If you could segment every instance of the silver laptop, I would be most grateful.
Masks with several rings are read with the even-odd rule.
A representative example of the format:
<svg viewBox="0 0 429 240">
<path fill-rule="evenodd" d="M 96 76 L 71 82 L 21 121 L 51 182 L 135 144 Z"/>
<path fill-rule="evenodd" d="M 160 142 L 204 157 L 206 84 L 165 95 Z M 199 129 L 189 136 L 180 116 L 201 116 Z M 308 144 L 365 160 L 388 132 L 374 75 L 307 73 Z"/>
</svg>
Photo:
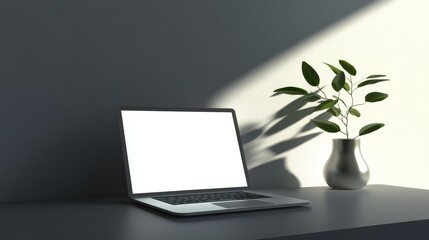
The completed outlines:
<svg viewBox="0 0 429 240">
<path fill-rule="evenodd" d="M 121 108 L 120 123 L 129 197 L 137 202 L 172 214 L 185 216 L 237 211 L 266 209 L 275 208 L 309 205 L 309 201 L 261 192 L 249 190 L 247 169 L 241 144 L 235 112 L 231 109 L 168 109 L 136 108 Z"/>
</svg>

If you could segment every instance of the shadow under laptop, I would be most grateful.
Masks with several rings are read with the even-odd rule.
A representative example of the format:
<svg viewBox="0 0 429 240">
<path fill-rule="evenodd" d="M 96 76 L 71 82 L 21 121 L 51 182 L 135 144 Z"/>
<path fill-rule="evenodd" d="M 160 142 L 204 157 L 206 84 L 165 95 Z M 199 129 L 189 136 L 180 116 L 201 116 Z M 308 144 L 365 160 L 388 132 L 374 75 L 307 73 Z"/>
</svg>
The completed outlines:
<svg viewBox="0 0 429 240">
<path fill-rule="evenodd" d="M 259 209 L 242 211 L 238 211 L 224 212 L 213 214 L 206 214 L 190 216 L 183 216 L 173 215 L 166 212 L 160 211 L 151 207 L 129 201 L 127 206 L 135 207 L 133 208 L 144 210 L 144 212 L 132 211 L 131 210 L 132 214 L 145 215 L 144 218 L 151 219 L 151 221 L 156 221 L 160 223 L 167 224 L 172 222 L 179 223 L 185 223 L 194 222 L 199 223 L 204 222 L 208 222 L 211 224 L 218 223 L 224 225 L 224 221 L 237 219 L 241 219 L 240 220 L 242 224 L 243 219 L 247 219 L 247 221 L 260 220 L 260 218 L 267 218 L 266 220 L 282 216 L 286 213 L 290 215 L 305 212 L 311 213 L 311 206 L 293 206 L 285 208 Z M 250 211 L 253 214 L 249 214 Z"/>
<path fill-rule="evenodd" d="M 261 126 L 250 124 L 242 127 L 242 142 L 248 168 L 249 176 L 249 184 L 252 189 L 283 188 L 299 188 L 301 185 L 298 177 L 292 172 L 288 166 L 289 162 L 295 160 L 289 158 L 287 154 L 291 150 L 301 146 L 321 134 L 323 132 L 316 132 L 308 133 L 317 127 L 310 121 L 302 126 L 297 133 L 289 136 L 285 133 L 289 127 L 302 121 L 313 112 L 313 107 L 305 107 L 306 104 L 305 97 L 301 97 L 286 105 L 286 106 L 274 113 L 268 123 Z M 317 119 L 327 120 L 333 116 L 330 113 L 324 112 L 314 117 Z"/>
</svg>

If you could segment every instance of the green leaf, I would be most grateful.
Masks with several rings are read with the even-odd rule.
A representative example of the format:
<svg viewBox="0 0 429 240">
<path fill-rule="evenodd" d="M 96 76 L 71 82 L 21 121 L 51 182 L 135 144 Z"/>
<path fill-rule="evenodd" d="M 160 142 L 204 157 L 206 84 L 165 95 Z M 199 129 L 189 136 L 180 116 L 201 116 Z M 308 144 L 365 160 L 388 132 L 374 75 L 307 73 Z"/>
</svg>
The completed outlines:
<svg viewBox="0 0 429 240">
<path fill-rule="evenodd" d="M 326 64 L 329 68 L 330 66 L 330 68 L 335 74 L 339 74 L 337 73 L 341 72 L 341 70 L 330 64 L 326 63 L 323 64 Z"/>
<path fill-rule="evenodd" d="M 343 60 L 339 60 L 340 65 L 350 74 L 354 76 L 355 76 L 357 72 L 354 66 L 347 62 L 348 61 Z"/>
<path fill-rule="evenodd" d="M 318 86 L 320 82 L 320 80 L 319 76 L 315 70 L 307 63 L 304 60 L 302 63 L 302 72 L 305 79 L 311 86 Z"/>
<path fill-rule="evenodd" d="M 335 123 L 329 121 L 314 119 L 313 119 L 309 121 L 313 122 L 317 127 L 318 127 L 327 132 L 335 133 L 340 131 L 340 127 Z"/>
<path fill-rule="evenodd" d="M 343 71 L 341 71 L 333 78 L 332 82 L 332 86 L 334 90 L 338 92 L 344 87 L 345 81 L 345 75 Z"/>
<path fill-rule="evenodd" d="M 361 116 L 361 114 L 357 109 L 350 107 L 349 109 L 349 113 L 354 116 L 359 117 Z"/>
<path fill-rule="evenodd" d="M 377 83 L 387 81 L 389 81 L 389 79 L 370 79 L 365 81 L 364 81 L 357 85 L 359 86 L 357 86 L 358 88 L 361 87 L 368 85 Z"/>
<path fill-rule="evenodd" d="M 368 134 L 377 130 L 380 129 L 380 128 L 385 126 L 385 124 L 381 123 L 371 123 L 373 124 L 369 124 L 361 128 L 359 132 L 359 136 L 361 136 L 367 134 Z"/>
<path fill-rule="evenodd" d="M 322 98 L 318 95 L 316 94 L 309 94 L 308 97 L 305 98 L 304 101 L 309 102 L 314 102 L 319 100 L 320 99 Z"/>
<path fill-rule="evenodd" d="M 276 93 L 282 93 L 292 95 L 307 95 L 308 93 L 307 91 L 301 88 L 295 87 L 283 87 L 285 88 L 280 88 L 273 91 Z"/>
<path fill-rule="evenodd" d="M 347 92 L 350 92 L 350 86 L 346 81 L 343 87 Z"/>
<path fill-rule="evenodd" d="M 318 111 L 330 108 L 334 106 L 336 103 L 337 105 L 338 99 L 335 100 L 329 99 L 327 100 L 322 101 L 319 105 L 314 108 L 313 112 L 316 111 Z"/>
<path fill-rule="evenodd" d="M 334 116 L 339 116 L 341 114 L 341 110 L 339 108 L 335 107 L 332 107 L 326 111 L 330 113 Z"/>
<path fill-rule="evenodd" d="M 368 94 L 365 97 L 365 101 L 368 102 L 376 102 L 381 101 L 387 98 L 388 96 L 389 95 L 384 93 L 378 92 L 372 92 Z"/>
<path fill-rule="evenodd" d="M 366 78 L 368 79 L 373 78 L 386 77 L 386 75 L 378 74 L 374 75 L 371 75 Z"/>
</svg>

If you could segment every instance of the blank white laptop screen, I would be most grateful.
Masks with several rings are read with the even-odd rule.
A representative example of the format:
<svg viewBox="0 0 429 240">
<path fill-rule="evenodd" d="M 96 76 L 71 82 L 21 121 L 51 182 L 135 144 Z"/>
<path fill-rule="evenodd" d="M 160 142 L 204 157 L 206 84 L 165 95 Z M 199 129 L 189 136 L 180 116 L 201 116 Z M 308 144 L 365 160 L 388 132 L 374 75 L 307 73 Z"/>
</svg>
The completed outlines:
<svg viewBox="0 0 429 240">
<path fill-rule="evenodd" d="M 133 194 L 175 191 L 243 187 L 247 187 L 247 183 L 232 113 L 228 112 L 200 112 L 166 111 L 122 110 L 122 118 L 131 184 Z"/>
</svg>

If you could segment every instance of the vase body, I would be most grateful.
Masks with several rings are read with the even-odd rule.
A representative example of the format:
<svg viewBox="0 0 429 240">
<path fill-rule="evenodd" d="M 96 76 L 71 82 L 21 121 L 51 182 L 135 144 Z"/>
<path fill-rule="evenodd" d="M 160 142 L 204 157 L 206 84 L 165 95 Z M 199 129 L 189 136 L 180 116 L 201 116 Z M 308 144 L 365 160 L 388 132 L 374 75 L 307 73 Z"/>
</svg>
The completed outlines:
<svg viewBox="0 0 429 240">
<path fill-rule="evenodd" d="M 370 175 L 369 169 L 362 156 L 360 148 L 360 139 L 333 139 L 332 146 L 332 152 L 324 167 L 324 178 L 328 185 L 333 189 L 351 190 L 360 189 L 367 185 Z"/>
</svg>

